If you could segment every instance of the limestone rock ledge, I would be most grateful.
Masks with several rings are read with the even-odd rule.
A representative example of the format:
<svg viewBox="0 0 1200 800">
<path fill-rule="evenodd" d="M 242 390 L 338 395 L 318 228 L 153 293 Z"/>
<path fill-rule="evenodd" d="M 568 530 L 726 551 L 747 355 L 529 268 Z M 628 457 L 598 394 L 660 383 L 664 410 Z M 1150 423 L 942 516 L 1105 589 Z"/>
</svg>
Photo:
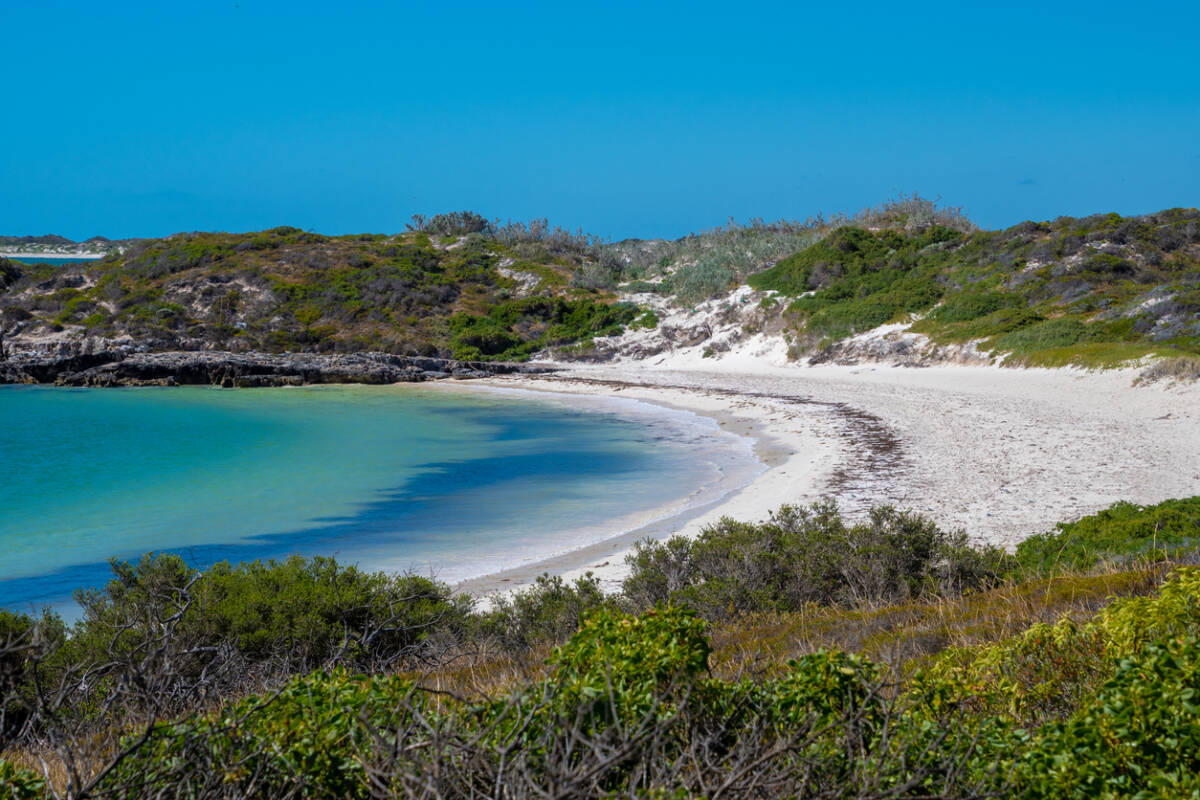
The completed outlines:
<svg viewBox="0 0 1200 800">
<path fill-rule="evenodd" d="M 0 383 L 53 384 L 67 386 L 147 386 L 214 385 L 229 387 L 283 386 L 328 383 L 384 384 L 447 378 L 472 378 L 515 373 L 546 373 L 554 368 L 523 364 L 461 361 L 430 357 L 402 356 L 376 352 L 340 354 L 285 353 L 281 354 L 201 351 L 130 353 L 115 350 L 83 354 L 61 355 L 14 355 L 0 363 Z"/>
</svg>

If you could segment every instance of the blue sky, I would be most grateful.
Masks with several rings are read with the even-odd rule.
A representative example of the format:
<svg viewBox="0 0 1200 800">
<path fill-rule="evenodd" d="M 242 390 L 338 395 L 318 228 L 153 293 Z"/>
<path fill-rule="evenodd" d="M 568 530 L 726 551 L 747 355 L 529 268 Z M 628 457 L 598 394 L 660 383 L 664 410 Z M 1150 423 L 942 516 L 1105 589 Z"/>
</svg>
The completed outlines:
<svg viewBox="0 0 1200 800">
<path fill-rule="evenodd" d="M 1200 202 L 1200 11 L 1195 3 L 929 3 L 747 3 L 526 3 L 281 3 L 248 0 L 214 3 L 4 2 L 0 6 L 4 120 L 0 128 L 0 234 L 151 236 L 182 230 L 247 230 L 285 224 L 332 233 L 401 230 L 412 214 L 470 208 L 503 220 L 539 217 L 606 236 L 678 236 L 735 218 L 802 218 L 818 212 L 852 211 L 913 190 L 961 206 L 984 226 L 1106 211 L 1137 213 Z"/>
</svg>

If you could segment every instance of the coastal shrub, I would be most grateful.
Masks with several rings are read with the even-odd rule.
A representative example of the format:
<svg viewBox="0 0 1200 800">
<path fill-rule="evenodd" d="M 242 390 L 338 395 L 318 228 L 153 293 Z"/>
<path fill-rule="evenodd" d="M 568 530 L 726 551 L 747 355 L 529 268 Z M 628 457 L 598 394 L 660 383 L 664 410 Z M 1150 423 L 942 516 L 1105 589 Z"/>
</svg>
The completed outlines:
<svg viewBox="0 0 1200 800">
<path fill-rule="evenodd" d="M 46 781 L 40 776 L 26 769 L 20 768 L 7 761 L 0 759 L 0 797 L 4 800 L 38 800 L 45 797 Z"/>
<path fill-rule="evenodd" d="M 453 357 L 463 360 L 523 360 L 542 348 L 577 342 L 589 342 L 593 337 L 618 334 L 639 314 L 639 308 L 629 303 L 604 304 L 588 298 L 573 300 L 558 298 L 528 298 L 497 303 L 484 317 L 458 313 L 449 319 Z"/>
<path fill-rule="evenodd" d="M 780 509 L 765 523 L 719 522 L 693 542 L 679 537 L 637 548 L 623 595 L 605 599 L 591 575 L 572 583 L 550 578 L 476 616 L 444 588 L 401 576 L 367 575 L 322 559 L 221 566 L 200 574 L 172 555 L 115 565 L 113 582 L 83 598 L 86 614 L 70 635 L 42 652 L 62 660 L 72 693 L 21 747 L 52 742 L 64 749 L 103 735 L 122 735 L 125 748 L 99 749 L 97 796 L 375 797 L 380 796 L 531 796 L 706 796 L 722 785 L 734 796 L 804 796 L 839 797 L 985 797 L 1130 796 L 1141 780 L 1191 791 L 1198 735 L 1200 568 L 1179 568 L 1152 594 L 1105 602 L 1102 595 L 1150 592 L 1167 566 L 1122 575 L 1069 576 L 1016 582 L 1047 569 L 1041 555 L 1026 563 L 943 532 L 921 516 L 884 507 L 853 525 L 830 503 Z M 920 656 L 916 673 L 897 660 L 890 669 L 861 655 L 821 646 L 787 661 L 776 653 L 777 640 L 798 638 L 797 621 L 858 637 L 902 636 L 915 616 L 980 642 Z M 1119 506 L 1075 524 L 1078 537 L 1045 542 L 1043 555 L 1060 552 L 1066 565 L 1094 565 L 1097 551 L 1119 552 L 1144 538 L 1147 526 L 1186 531 L 1195 499 L 1148 507 Z M 534 675 L 502 691 L 461 696 L 448 676 L 472 673 L 475 642 L 508 634 L 511 647 L 541 659 L 551 641 L 566 640 Z M 5 676 L 51 666 L 45 655 L 29 659 L 34 619 L 0 615 L 0 646 L 0 670 Z M 753 674 L 715 669 L 709 622 L 723 641 L 752 655 Z M 1011 636 L 1014 613 L 1047 620 Z M 36 778 L 0 765 L 0 787 L 12 775 L 36 788 Z M 429 664 L 434 674 L 394 674 L 394 669 Z M 220 679 L 205 693 L 193 689 L 207 677 Z M 107 772 L 100 769 L 115 751 L 124 754 Z M 53 739 L 68 722 L 73 739 Z M 231 669 L 262 682 L 229 679 Z M 121 701 L 119 707 L 99 701 L 104 692 Z M 998 575 L 1015 582 L 987 589 Z"/>
<path fill-rule="evenodd" d="M 925 517 L 887 507 L 872 509 L 866 522 L 850 525 L 838 514 L 836 505 L 826 500 L 807 507 L 783 506 L 762 524 L 745 523 L 726 518 L 705 528 L 695 540 L 675 536 L 663 542 L 641 541 L 626 558 L 632 572 L 622 585 L 625 598 L 637 609 L 667 601 L 692 606 L 708 619 L 725 619 L 749 612 L 797 610 L 810 603 L 854 605 L 912 598 L 928 593 L 957 592 L 986 584 L 997 576 L 1004 557 L 998 549 L 969 547 L 964 532 L 946 533 Z"/>
<path fill-rule="evenodd" d="M 580 268 L 576 270 L 571 279 L 571 286 L 591 290 L 610 290 L 616 287 L 623 275 L 624 267 L 611 251 L 602 251 L 597 259 L 586 261 Z"/>
<path fill-rule="evenodd" d="M 391 796 L 707 797 L 719 785 L 731 796 L 812 796 L 812 787 L 823 787 L 819 797 L 985 796 L 1006 787 L 978 764 L 997 752 L 978 752 L 978 739 L 955 725 L 914 716 L 884 699 L 878 668 L 869 661 L 838 651 L 820 651 L 788 663 L 776 676 L 762 681 L 711 679 L 707 669 L 709 646 L 702 622 L 682 609 L 662 608 L 636 617 L 601 611 L 551 657 L 546 678 L 494 698 L 475 701 L 423 690 L 419 684 L 393 676 L 354 676 L 339 670 L 299 677 L 271 696 L 253 696 L 212 713 L 159 724 L 104 779 L 99 792 L 125 796 L 187 795 L 350 797 Z"/>
<path fill-rule="evenodd" d="M 631 329 L 655 329 L 659 324 L 659 317 L 653 309 L 647 309 L 630 324 Z"/>
<path fill-rule="evenodd" d="M 136 563 L 113 562 L 114 578 L 104 588 L 78 595 L 83 612 L 69 643 L 74 659 L 87 664 L 112 659 L 115 653 L 134 654 L 158 640 L 166 620 L 172 620 L 172 646 L 198 654 L 176 666 L 187 680 L 206 670 L 225 646 L 248 664 L 260 664 L 282 674 L 313 669 L 331 662 L 362 668 L 420 658 L 443 635 L 448 636 L 462 630 L 470 603 L 464 598 L 452 597 L 448 587 L 418 576 L 365 573 L 327 558 L 306 559 L 296 556 L 280 562 L 218 563 L 203 573 L 188 567 L 178 556 L 149 554 Z"/>
<path fill-rule="evenodd" d="M 1001 351 L 1023 354 L 1046 349 L 1070 346 L 1094 337 L 1099 330 L 1077 319 L 1064 317 L 1039 322 L 1024 328 L 1010 332 L 993 340 L 994 347 Z"/>
<path fill-rule="evenodd" d="M 757 289 L 770 289 L 786 295 L 797 296 L 809 291 L 833 290 L 836 299 L 861 296 L 860 287 L 877 290 L 889 285 L 919 266 L 917 254 L 931 245 L 959 241 L 962 233 L 939 226 L 930 227 L 919 233 L 904 235 L 891 230 L 873 232 L 857 226 L 844 226 L 833 231 L 829 236 L 780 262 L 773 267 L 750 278 L 750 285 Z M 892 275 L 882 276 L 875 274 L 889 269 Z"/>
<path fill-rule="evenodd" d="M 989 314 L 959 323 L 948 323 L 936 324 L 938 320 L 924 320 L 914 325 L 913 330 L 930 333 L 939 340 L 954 340 L 985 339 L 1021 329 L 1045 320 L 1041 314 L 1029 308 L 1008 307 L 1000 309 Z"/>
<path fill-rule="evenodd" d="M 670 693 L 687 689 L 697 678 L 708 671 L 708 657 L 711 649 L 706 634 L 707 624 L 687 608 L 664 607 L 635 616 L 607 609 L 592 614 L 569 640 L 555 651 L 550 659 L 551 673 L 546 682 L 554 687 L 554 704 L 561 712 L 583 715 L 585 731 L 612 724 L 638 724 L 647 714 L 672 714 L 675 700 Z"/>
<path fill-rule="evenodd" d="M 938 200 L 928 200 L 915 193 L 908 195 L 902 194 L 877 206 L 860 211 L 854 218 L 854 222 L 865 227 L 879 228 L 884 227 L 901 228 L 907 231 L 917 231 L 937 226 L 969 233 L 978 229 L 964 212 L 962 207 L 941 206 Z"/>
<path fill-rule="evenodd" d="M 310 674 L 293 680 L 270 695 L 252 695 L 215 713 L 191 715 L 178 721 L 156 724 L 140 744 L 128 737 L 123 744 L 133 750 L 101 783 L 100 796 L 152 797 L 169 791 L 172 796 L 370 798 L 367 765 L 375 729 L 395 726 L 406 713 L 398 708 L 407 701 L 417 704 L 408 713 L 423 711 L 422 695 L 414 695 L 411 681 L 394 676 L 361 676 L 337 669 Z"/>
<path fill-rule="evenodd" d="M 490 224 L 487 218 L 473 211 L 464 211 L 436 214 L 431 219 L 419 214 L 414 215 L 407 229 L 433 235 L 447 237 L 452 236 L 456 237 L 474 233 L 489 231 Z"/>
<path fill-rule="evenodd" d="M 21 278 L 23 273 L 20 265 L 16 262 L 6 258 L 0 257 L 0 290 L 6 289 L 17 282 Z"/>
<path fill-rule="evenodd" d="M 680 283 L 692 283 L 696 293 L 686 299 L 679 298 L 680 303 L 691 304 L 724 293 L 731 279 L 740 280 L 808 246 L 820 237 L 819 231 L 829 223 L 819 216 L 805 221 L 778 220 L 771 223 L 757 218 L 741 224 L 732 219 L 724 225 L 672 241 L 660 240 L 628 240 L 602 246 L 602 250 L 616 253 L 624 267 L 624 274 L 630 278 L 647 278 L 670 273 L 674 267 L 676 273 L 687 271 L 690 265 L 700 266 L 698 272 L 683 279 Z M 625 287 L 628 292 L 646 291 L 664 293 L 673 292 L 670 277 L 656 284 L 637 279 Z M 698 280 L 706 271 L 710 275 L 704 280 Z"/>
<path fill-rule="evenodd" d="M 590 572 L 570 583 L 559 576 L 543 575 L 538 577 L 533 585 L 508 595 L 500 594 L 493 596 L 490 610 L 480 615 L 478 624 L 481 633 L 498 641 L 508 651 L 519 653 L 540 645 L 561 643 L 578 630 L 584 618 L 600 609 L 613 607 L 615 601 L 604 594 L 597 579 Z"/>
<path fill-rule="evenodd" d="M 937 657 L 929 668 L 918 675 L 916 686 L 954 707 L 977 713 L 1000 714 L 1026 726 L 1067 717 L 1111 677 L 1122 660 L 1140 655 L 1153 643 L 1200 635 L 1200 569 L 1183 567 L 1171 575 L 1154 595 L 1116 600 L 1083 624 L 1067 618 L 1052 624 L 1037 624 L 1015 637 L 973 647 L 951 648 Z"/>
<path fill-rule="evenodd" d="M 1074 522 L 1059 523 L 1054 531 L 1031 536 L 1018 544 L 1015 551 L 1015 560 L 1020 569 L 1036 574 L 1088 569 L 1103 562 L 1120 564 L 1143 558 L 1166 558 L 1193 551 L 1200 545 L 1200 497 L 1164 501 L 1156 505 L 1144 506 L 1123 502 Z"/>
<path fill-rule="evenodd" d="M 725 293 L 731 289 L 735 275 L 734 271 L 712 258 L 706 258 L 694 264 L 681 267 L 669 278 L 671 288 L 679 303 L 686 305 L 694 305 Z"/>
<path fill-rule="evenodd" d="M 949 297 L 930 314 L 936 321 L 949 323 L 970 321 L 991 314 L 1004 308 L 1021 308 L 1025 305 L 1020 297 L 1011 294 L 999 292 L 965 292 Z"/>
<path fill-rule="evenodd" d="M 67 629 L 61 618 L 51 611 L 43 611 L 38 617 L 0 610 L 0 753 L 4 748 L 4 744 L 22 731 L 38 710 L 38 686 L 52 680 L 60 673 L 63 666 L 62 659 L 57 656 L 66 638 Z"/>
<path fill-rule="evenodd" d="M 1042 728 L 1018 765 L 1019 782 L 1027 788 L 1028 796 L 1050 798 L 1132 797 L 1194 797 L 1200 794 L 1200 641 L 1193 635 L 1152 643 L 1143 652 L 1121 660 L 1113 676 L 1066 721 Z"/>
<path fill-rule="evenodd" d="M 892 230 L 870 231 L 854 226 L 843 226 L 817 243 L 750 278 L 750 285 L 757 289 L 771 289 L 797 298 L 789 306 L 790 311 L 800 316 L 806 330 L 815 336 L 837 339 L 876 327 L 908 314 L 924 311 L 942 299 L 945 290 L 937 275 L 945 256 L 940 249 L 960 241 L 963 234 L 937 225 L 908 235 Z M 938 258 L 925 256 L 926 250 L 938 250 Z"/>
</svg>

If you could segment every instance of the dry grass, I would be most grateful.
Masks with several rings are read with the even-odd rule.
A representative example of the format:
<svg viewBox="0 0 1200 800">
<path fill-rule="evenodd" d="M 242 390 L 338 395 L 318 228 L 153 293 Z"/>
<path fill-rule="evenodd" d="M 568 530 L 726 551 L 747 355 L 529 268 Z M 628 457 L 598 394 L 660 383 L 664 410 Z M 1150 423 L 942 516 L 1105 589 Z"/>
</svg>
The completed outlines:
<svg viewBox="0 0 1200 800">
<path fill-rule="evenodd" d="M 1169 561 L 1134 565 L 1107 566 L 1091 574 L 1069 574 L 1005 585 L 961 596 L 855 608 L 840 608 L 814 604 L 797 612 L 749 614 L 711 628 L 712 653 L 710 663 L 713 674 L 726 680 L 748 675 L 766 676 L 790 660 L 823 648 L 856 652 L 905 675 L 931 656 L 950 647 L 972 645 L 1013 636 L 1040 622 L 1054 622 L 1065 616 L 1083 620 L 1117 597 L 1152 595 L 1173 566 Z M 545 677 L 551 646 L 545 645 L 525 653 L 515 654 L 484 646 L 441 667 L 407 675 L 428 689 L 471 698 L 495 697 Z"/>
<path fill-rule="evenodd" d="M 400 676 L 413 680 L 421 687 L 435 692 L 446 693 L 465 698 L 481 698 L 496 697 L 528 685 L 544 677 L 547 673 L 546 665 L 553 649 L 550 644 L 541 645 L 518 655 L 485 643 L 476 649 L 455 657 L 445 664 L 417 672 L 401 672 Z"/>
<path fill-rule="evenodd" d="M 1157 360 L 1142 370 L 1135 382 L 1137 384 L 1147 384 L 1168 378 L 1172 383 L 1185 382 L 1193 382 L 1200 379 L 1200 357 L 1192 356 L 1180 356 L 1172 358 L 1165 358 Z"/>
<path fill-rule="evenodd" d="M 1158 588 L 1171 566 L 1159 563 L 1112 569 L 1091 575 L 1070 574 L 1008 585 L 952 598 L 851 609 L 815 606 L 796 612 L 746 616 L 712 631 L 714 652 L 710 661 L 715 675 L 726 676 L 748 672 L 766 673 L 792 659 L 823 648 L 853 651 L 906 674 L 927 658 L 947 648 L 998 640 L 1018 633 L 1039 622 L 1051 622 L 1067 616 L 1078 619 L 1087 618 L 1116 597 L 1148 595 Z"/>
</svg>

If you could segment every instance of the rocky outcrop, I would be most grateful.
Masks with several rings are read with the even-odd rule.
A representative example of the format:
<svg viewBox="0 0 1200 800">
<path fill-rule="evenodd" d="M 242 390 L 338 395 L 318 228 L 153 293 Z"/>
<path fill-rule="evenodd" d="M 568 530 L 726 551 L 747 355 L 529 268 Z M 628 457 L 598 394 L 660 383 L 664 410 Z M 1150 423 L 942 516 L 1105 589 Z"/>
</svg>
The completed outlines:
<svg viewBox="0 0 1200 800">
<path fill-rule="evenodd" d="M 987 365 L 993 363 L 993 354 L 979 350 L 975 341 L 942 345 L 932 343 L 928 337 L 908 330 L 908 323 L 883 325 L 870 331 L 829 344 L 808 358 L 808 365 L 836 364 L 845 366 L 872 363 L 916 367 L 951 364 L 974 365 Z"/>
<path fill-rule="evenodd" d="M 474 378 L 500 374 L 548 372 L 551 368 L 521 364 L 470 362 L 428 357 L 411 357 L 372 352 L 350 354 L 187 352 L 130 353 L 119 351 L 105 351 L 96 353 L 68 355 L 15 356 L 0 363 L 0 383 L 50 383 L 67 386 L 147 386 L 214 385 L 229 387 L 283 386 L 328 383 L 384 384 L 446 378 Z"/>
</svg>

